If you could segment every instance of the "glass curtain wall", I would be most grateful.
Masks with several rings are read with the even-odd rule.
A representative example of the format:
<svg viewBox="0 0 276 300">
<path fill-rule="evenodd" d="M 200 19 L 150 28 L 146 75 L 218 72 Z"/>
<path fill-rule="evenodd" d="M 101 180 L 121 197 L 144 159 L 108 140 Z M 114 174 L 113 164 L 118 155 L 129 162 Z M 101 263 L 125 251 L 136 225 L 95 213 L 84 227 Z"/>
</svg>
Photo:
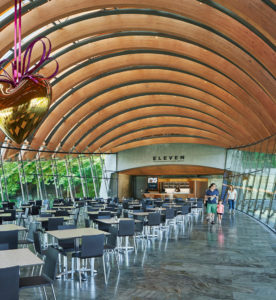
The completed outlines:
<svg viewBox="0 0 276 300">
<path fill-rule="evenodd" d="M 276 231 L 276 188 L 275 184 L 276 180 L 276 136 L 273 136 L 261 142 L 247 147 L 227 150 L 226 166 L 226 170 L 224 178 L 224 184 L 228 186 L 231 184 L 235 187 L 238 193 L 237 201 L 236 205 L 237 209 L 242 211 L 259 220 L 267 225 L 272 229 Z"/>
<path fill-rule="evenodd" d="M 51 202 L 56 198 L 81 198 L 88 197 L 92 198 L 99 197 L 99 194 L 102 180 L 105 175 L 102 169 L 103 162 L 106 156 L 102 155 L 82 155 L 66 156 L 59 158 L 44 159 L 37 154 L 36 158 L 31 161 L 23 161 L 19 153 L 17 160 L 11 161 L 3 161 L 1 156 L 0 165 L 0 202 L 7 201 L 19 202 L 25 203 L 31 200 L 47 200 Z"/>
</svg>

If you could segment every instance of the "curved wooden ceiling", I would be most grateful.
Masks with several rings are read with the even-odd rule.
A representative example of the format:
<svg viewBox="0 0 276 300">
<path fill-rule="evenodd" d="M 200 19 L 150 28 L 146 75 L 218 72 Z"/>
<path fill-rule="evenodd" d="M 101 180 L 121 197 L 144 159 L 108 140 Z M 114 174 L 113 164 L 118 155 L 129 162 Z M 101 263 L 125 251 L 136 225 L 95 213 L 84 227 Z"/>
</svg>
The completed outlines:
<svg viewBox="0 0 276 300">
<path fill-rule="evenodd" d="M 276 25 L 275 4 L 270 1 L 255 0 L 231 1 L 224 0 L 208 1 L 177 0 L 173 1 L 161 0 L 74 0 L 66 1 L 52 0 L 48 1 L 33 1 L 23 7 L 23 36 L 33 38 L 45 35 L 51 40 L 55 57 L 60 64 L 59 75 L 51 81 L 53 88 L 53 98 L 49 112 L 34 133 L 26 141 L 32 149 L 45 148 L 52 151 L 85 152 L 115 152 L 148 144 L 169 143 L 195 143 L 215 145 L 227 148 L 251 144 L 276 133 L 276 87 L 275 83 L 276 65 L 275 47 L 276 35 Z M 13 46 L 13 29 L 12 18 L 8 15 L 0 20 L 1 35 L 0 56 L 13 57 L 7 53 Z M 0 14 L 12 8 L 13 0 L 2 0 L 0 4 Z M 46 75 L 52 71 L 53 66 L 50 62 L 40 70 Z M 41 48 L 34 48 L 32 63 L 38 58 Z M 36 153 L 25 151 L 23 157 L 32 159 Z M 16 150 L 5 151 L 7 157 L 17 154 Z M 0 140 L 4 142 L 4 135 L 0 135 Z"/>
</svg>

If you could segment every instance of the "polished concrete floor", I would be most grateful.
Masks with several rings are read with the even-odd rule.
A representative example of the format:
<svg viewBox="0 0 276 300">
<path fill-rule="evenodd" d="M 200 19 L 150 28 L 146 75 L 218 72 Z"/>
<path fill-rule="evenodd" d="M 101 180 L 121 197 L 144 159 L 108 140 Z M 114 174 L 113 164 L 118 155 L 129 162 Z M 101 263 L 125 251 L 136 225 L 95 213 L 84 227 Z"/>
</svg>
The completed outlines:
<svg viewBox="0 0 276 300">
<path fill-rule="evenodd" d="M 225 215 L 221 226 L 216 224 L 211 226 L 200 216 L 192 218 L 191 224 L 171 226 L 169 232 L 163 231 L 161 239 L 154 239 L 149 241 L 141 240 L 138 244 L 137 255 L 134 251 L 120 255 L 120 274 L 118 272 L 114 261 L 111 265 L 108 277 L 108 283 L 105 287 L 101 261 L 94 263 L 99 273 L 94 278 L 88 277 L 80 289 L 78 280 L 56 280 L 55 287 L 57 299 L 91 299 L 108 300 L 115 299 L 124 300 L 129 299 L 133 300 L 148 299 L 158 300 L 165 299 L 171 300 L 178 299 L 256 299 L 261 300 L 276 299 L 276 236 L 251 218 L 241 213 L 238 213 L 234 216 Z M 20 299 L 43 299 L 43 293 L 38 289 L 20 291 Z M 49 299 L 53 299 L 49 290 L 47 288 Z"/>
</svg>

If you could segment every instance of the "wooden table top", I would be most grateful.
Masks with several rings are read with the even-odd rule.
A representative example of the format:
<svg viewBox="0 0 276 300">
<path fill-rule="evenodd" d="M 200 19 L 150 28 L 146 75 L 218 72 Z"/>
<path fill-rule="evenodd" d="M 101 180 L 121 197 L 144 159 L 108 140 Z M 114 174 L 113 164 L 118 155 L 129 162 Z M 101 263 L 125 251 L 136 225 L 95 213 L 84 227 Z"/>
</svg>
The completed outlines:
<svg viewBox="0 0 276 300">
<path fill-rule="evenodd" d="M 136 216 L 148 216 L 149 214 L 149 212 L 127 212 L 130 214 Z"/>
<path fill-rule="evenodd" d="M 67 206 L 55 205 L 54 204 L 53 209 L 57 208 L 64 209 L 73 209 L 76 207 L 72 206 Z"/>
<path fill-rule="evenodd" d="M 138 220 L 136 220 L 129 218 L 121 218 L 119 219 L 111 218 L 109 219 L 96 219 L 96 221 L 106 224 L 118 224 L 119 222 L 119 221 L 123 220 L 121 221 L 130 220 L 134 220 L 136 224 L 137 223 L 142 221 Z"/>
<path fill-rule="evenodd" d="M 45 210 L 40 212 L 43 213 L 50 213 L 54 214 L 55 213 L 60 210 L 50 209 L 50 210 Z M 72 211 L 68 211 L 69 214 L 76 214 Z"/>
<path fill-rule="evenodd" d="M 11 231 L 15 230 L 22 231 L 28 230 L 24 227 L 13 224 L 3 224 L 5 225 L 0 225 L 0 231 Z"/>
<path fill-rule="evenodd" d="M 11 213 L 0 213 L 0 217 L 11 217 Z"/>
<path fill-rule="evenodd" d="M 108 234 L 110 233 L 106 232 L 92 228 L 78 228 L 74 229 L 59 230 L 51 231 L 47 231 L 48 234 L 58 239 L 58 240 L 74 238 L 81 238 L 82 236 L 93 235 L 97 235 L 101 234 L 110 235 Z"/>
<path fill-rule="evenodd" d="M 117 214 L 117 212 L 108 211 L 88 211 L 87 214 L 92 215 L 98 215 L 99 213 L 100 212 L 110 212 L 112 214 Z"/>
<path fill-rule="evenodd" d="M 44 264 L 44 261 L 39 258 L 32 252 L 27 248 L 19 248 L 21 249 L 16 249 L 0 251 L 0 268 L 6 268 L 16 266 L 24 267 L 27 266 L 31 266 L 40 265 Z"/>
<path fill-rule="evenodd" d="M 23 212 L 23 210 L 21 209 L 16 209 L 16 212 Z M 1 209 L 0 208 L 0 213 L 2 213 L 6 210 Z"/>
<path fill-rule="evenodd" d="M 38 217 L 34 219 L 38 222 L 49 222 L 47 221 L 51 218 L 63 218 L 65 222 L 66 221 L 73 220 L 73 218 L 69 216 L 58 216 L 54 217 Z"/>
</svg>

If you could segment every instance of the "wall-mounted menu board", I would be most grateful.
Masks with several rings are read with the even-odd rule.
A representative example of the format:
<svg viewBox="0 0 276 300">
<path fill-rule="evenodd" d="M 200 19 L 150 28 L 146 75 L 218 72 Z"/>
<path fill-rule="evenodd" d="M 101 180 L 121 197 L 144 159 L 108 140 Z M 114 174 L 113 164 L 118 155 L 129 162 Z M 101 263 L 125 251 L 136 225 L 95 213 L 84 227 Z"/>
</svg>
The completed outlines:
<svg viewBox="0 0 276 300">
<path fill-rule="evenodd" d="M 158 190 L 158 177 L 148 177 L 148 190 L 150 190 L 154 191 Z"/>
</svg>

